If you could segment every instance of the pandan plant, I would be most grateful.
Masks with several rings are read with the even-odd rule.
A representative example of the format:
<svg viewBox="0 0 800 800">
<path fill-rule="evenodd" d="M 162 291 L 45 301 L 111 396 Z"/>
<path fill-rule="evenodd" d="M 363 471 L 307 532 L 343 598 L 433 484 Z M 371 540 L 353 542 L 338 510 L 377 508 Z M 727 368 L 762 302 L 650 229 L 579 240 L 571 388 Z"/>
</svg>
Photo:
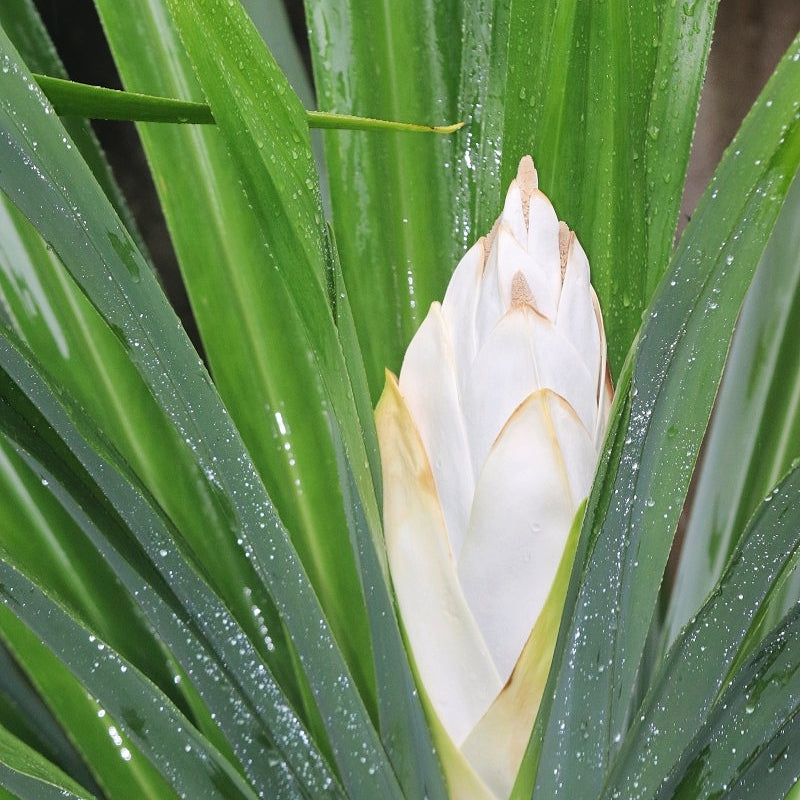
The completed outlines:
<svg viewBox="0 0 800 800">
<path fill-rule="evenodd" d="M 800 38 L 794 40 L 744 122 L 676 244 L 679 208 L 717 3 L 524 0 L 305 0 L 317 110 L 279 0 L 94 0 L 126 91 L 70 83 L 31 0 L 2 0 L 0 15 L 0 797 L 423 800 L 604 800 L 787 797 L 800 777 L 800 468 L 800 357 L 800 188 Z M 131 214 L 86 120 L 92 117 L 136 120 L 203 346 L 199 355 L 167 299 Z M 309 130 L 324 127 L 324 167 L 315 162 Z"/>
</svg>

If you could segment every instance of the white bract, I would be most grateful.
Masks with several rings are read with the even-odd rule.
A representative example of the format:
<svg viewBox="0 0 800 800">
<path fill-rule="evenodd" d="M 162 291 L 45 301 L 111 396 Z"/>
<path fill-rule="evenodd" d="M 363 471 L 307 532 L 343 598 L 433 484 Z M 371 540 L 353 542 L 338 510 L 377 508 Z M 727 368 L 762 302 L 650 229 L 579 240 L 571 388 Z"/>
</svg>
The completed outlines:
<svg viewBox="0 0 800 800">
<path fill-rule="evenodd" d="M 430 713 L 453 798 L 508 798 L 531 730 L 550 663 L 574 549 L 570 534 L 576 513 L 589 491 L 606 425 L 611 396 L 602 317 L 590 281 L 588 261 L 574 234 L 557 217 L 547 197 L 539 191 L 532 159 L 524 157 L 493 231 L 474 245 L 456 267 L 442 303 L 434 303 L 407 350 L 398 382 L 390 372 L 376 414 L 384 481 L 384 520 L 389 567 L 414 664 Z"/>
</svg>

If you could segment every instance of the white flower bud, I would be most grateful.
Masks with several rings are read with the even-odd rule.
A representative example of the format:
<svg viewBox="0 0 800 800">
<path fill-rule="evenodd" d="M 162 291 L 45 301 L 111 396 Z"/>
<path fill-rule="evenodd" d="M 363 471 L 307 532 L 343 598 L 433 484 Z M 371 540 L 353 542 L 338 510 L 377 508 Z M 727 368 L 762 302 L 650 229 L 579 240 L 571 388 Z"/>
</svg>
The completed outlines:
<svg viewBox="0 0 800 800">
<path fill-rule="evenodd" d="M 493 231 L 469 250 L 455 270 L 441 305 L 435 302 L 407 349 L 398 384 L 391 372 L 376 412 L 384 481 L 384 521 L 389 567 L 418 678 L 436 721 L 439 747 L 454 797 L 508 797 L 529 736 L 549 666 L 573 552 L 564 552 L 576 512 L 589 491 L 606 425 L 611 396 L 602 318 L 590 281 L 588 261 L 574 234 L 557 217 L 547 197 L 539 191 L 532 159 L 524 157 Z"/>
</svg>

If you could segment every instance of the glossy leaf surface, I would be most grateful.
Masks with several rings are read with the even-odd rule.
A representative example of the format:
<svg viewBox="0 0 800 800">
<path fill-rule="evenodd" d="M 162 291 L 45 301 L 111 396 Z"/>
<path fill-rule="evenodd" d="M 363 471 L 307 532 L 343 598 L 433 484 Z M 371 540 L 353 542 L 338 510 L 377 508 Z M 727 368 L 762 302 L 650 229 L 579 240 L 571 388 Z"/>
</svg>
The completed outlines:
<svg viewBox="0 0 800 800">
<path fill-rule="evenodd" d="M 9 66 L 8 92 L 0 104 L 0 153 L 7 167 L 0 177 L 1 187 L 38 226 L 128 350 L 129 357 L 193 453 L 204 478 L 220 490 L 214 497 L 224 505 L 229 527 L 270 592 L 293 639 L 333 743 L 347 770 L 345 781 L 353 795 L 395 794 L 396 786 L 375 733 L 295 553 L 275 519 L 273 509 L 238 434 L 149 271 L 80 160 L 62 143 L 63 131 L 7 39 L 0 35 L 0 56 Z M 24 190 L 31 185 L 38 189 L 34 203 Z M 335 698 L 321 688 L 333 684 L 339 688 Z M 24 129 L 17 122 L 22 111 L 27 123 Z"/>
<path fill-rule="evenodd" d="M 177 793 L 197 792 L 206 797 L 253 799 L 254 795 L 232 769 L 187 722 L 165 697 L 116 653 L 78 624 L 18 572 L 0 561 L 1 590 L 0 599 L 6 608 L 28 626 L 51 650 L 55 651 L 77 678 L 107 712 L 123 731 L 141 746 Z M 185 732 L 185 737 L 175 737 L 176 732 Z"/>
<path fill-rule="evenodd" d="M 688 750 L 689 755 L 680 762 L 655 798 L 659 800 L 711 800 L 722 795 L 733 800 L 742 800 L 756 796 L 785 797 L 797 779 L 796 751 L 800 743 L 800 727 L 797 723 L 800 706 L 800 671 L 796 668 L 800 655 L 800 608 L 795 606 L 741 670 L 718 703 L 709 721 Z"/>
<path fill-rule="evenodd" d="M 61 384 L 83 405 L 116 448 L 122 453 L 191 543 L 197 559 L 213 558 L 215 585 L 252 633 L 256 631 L 250 611 L 253 600 L 262 607 L 279 637 L 276 615 L 254 581 L 252 570 L 241 555 L 219 546 L 226 527 L 209 486 L 197 478 L 197 469 L 130 361 L 113 330 L 109 328 L 29 222 L 4 198 L 0 198 L 0 294 L 15 329 L 52 374 L 59 374 Z M 274 660 L 279 674 L 288 672 L 285 656 Z M 248 598 L 242 593 L 242 586 L 254 586 L 255 598 Z"/>
<path fill-rule="evenodd" d="M 7 0 L 0 5 L 0 23 L 26 63 L 29 69 L 59 78 L 67 78 L 66 72 L 42 22 L 32 0 Z M 74 117 L 62 121 L 75 145 L 79 150 L 129 230 L 141 245 L 133 218 L 88 121 L 80 118 Z"/>
<path fill-rule="evenodd" d="M 638 709 L 621 751 L 606 782 L 605 800 L 617 797 L 640 798 L 655 796 L 659 787 L 670 781 L 674 763 L 699 757 L 701 749 L 694 740 L 713 717 L 720 719 L 731 713 L 720 698 L 752 634 L 768 606 L 770 598 L 798 565 L 800 550 L 800 469 L 795 468 L 767 497 L 744 533 L 721 579 L 700 610 L 684 628 L 657 673 L 642 706 Z M 734 776 L 749 754 L 721 748 L 710 755 L 720 767 L 727 760 L 729 773 Z M 759 697 L 752 695 L 749 715 L 755 712 Z"/>
<path fill-rule="evenodd" d="M 397 371 L 406 345 L 433 300 L 441 298 L 450 273 L 465 249 L 490 228 L 521 156 L 530 152 L 539 166 L 542 189 L 551 197 L 558 212 L 578 234 L 588 254 L 606 317 L 612 368 L 616 376 L 640 322 L 641 313 L 669 259 L 716 5 L 714 1 L 649 6 L 527 0 L 523 2 L 421 3 L 409 15 L 401 5 L 377 6 L 364 0 L 345 3 L 310 0 L 306 4 L 320 105 L 335 111 L 421 120 L 449 113 L 468 124 L 451 145 L 437 144 L 435 152 L 411 141 L 338 135 L 326 137 L 334 217 L 373 397 L 377 400 L 384 367 Z M 415 64 L 412 70 L 399 67 L 399 52 Z"/>
<path fill-rule="evenodd" d="M 53 799 L 80 800 L 91 800 L 91 795 L 53 765 L 42 758 L 40 754 L 14 737 L 4 728 L 0 727 L 0 787 L 9 791 L 8 797 Z"/>
<path fill-rule="evenodd" d="M 640 661 L 672 539 L 719 381 L 736 317 L 767 237 L 800 160 L 800 129 L 796 86 L 800 76 L 799 42 L 795 41 L 734 141 L 685 233 L 650 308 L 631 365 L 630 408 L 626 431 L 612 426 L 612 460 L 601 466 L 590 503 L 571 593 L 567 600 L 568 618 L 556 656 L 554 677 L 555 699 L 548 713 L 536 790 L 552 797 L 571 797 L 596 790 L 624 734 Z M 628 401 L 618 393 L 618 407 Z M 681 401 L 693 397 L 690 407 Z"/>
<path fill-rule="evenodd" d="M 96 0 L 127 86 L 213 107 L 218 129 L 142 125 L 141 130 L 200 327 L 214 385 L 186 340 L 134 241 L 110 209 L 122 207 L 90 137 L 80 145 L 103 190 L 76 155 L 78 132 L 66 134 L 26 71 L 61 74 L 27 0 L 5 0 L 0 19 L 22 57 L 0 36 L 0 189 L 0 322 L 11 327 L 1 414 L 0 485 L 5 599 L 0 630 L 66 732 L 94 726 L 77 745 L 109 800 L 124 796 L 128 767 L 104 723 L 140 736 L 122 704 L 133 701 L 146 710 L 154 734 L 129 743 L 133 761 L 151 765 L 130 780 L 142 796 L 425 797 L 447 797 L 407 664 L 383 559 L 378 511 L 380 491 L 368 384 L 375 394 L 468 244 L 489 225 L 521 152 L 533 151 L 544 187 L 587 248 L 608 321 L 620 399 L 578 552 L 545 706 L 513 797 L 578 798 L 783 796 L 796 770 L 799 632 L 789 579 L 798 503 L 784 487 L 758 514 L 722 584 L 692 627 L 678 631 L 717 580 L 753 509 L 791 461 L 796 437 L 794 235 L 774 258 L 779 280 L 754 292 L 751 349 L 735 352 L 727 375 L 747 396 L 720 406 L 718 435 L 736 449 L 711 449 L 685 555 L 712 550 L 672 624 L 677 646 L 661 665 L 655 640 L 659 586 L 746 287 L 799 159 L 797 43 L 735 143 L 670 264 L 623 372 L 618 369 L 669 254 L 716 0 L 668 4 L 534 0 L 385 4 L 359 0 L 306 0 L 321 108 L 429 123 L 468 121 L 452 140 L 369 132 L 327 132 L 341 269 L 325 227 L 309 147 L 305 114 L 235 1 Z M 0 796 L 82 792 L 0 733 Z M 0 721 L 20 737 L 25 705 L 13 709 L 0 675 Z M 285 35 L 269 29 L 272 3 L 246 2 L 265 37 Z M 57 763 L 58 736 L 42 730 L 42 751 Z M 112 699 L 101 719 L 89 693 Z M 31 536 L 12 530 L 20 511 Z"/>
<path fill-rule="evenodd" d="M 374 403 L 383 385 L 384 368 L 399 369 L 405 347 L 434 299 L 439 299 L 467 241 L 453 229 L 454 187 L 453 141 L 420 139 L 400 135 L 333 132 L 325 135 L 326 162 L 331 181 L 332 212 L 342 263 Z M 458 34 L 463 6 L 453 0 L 416 2 L 412 13 L 400 4 L 373 3 L 368 0 L 309 0 L 306 4 L 319 109 L 329 111 L 439 125 L 459 121 L 456 99 L 460 43 Z"/>
<path fill-rule="evenodd" d="M 700 501 L 694 505 L 682 546 L 681 559 L 664 632 L 664 648 L 670 643 L 716 581 L 755 507 L 800 454 L 800 352 L 796 346 L 800 336 L 800 182 L 795 180 L 763 257 L 739 319 L 704 456 L 696 492 Z M 788 602 L 797 597 L 796 581 L 786 598 Z"/>
<path fill-rule="evenodd" d="M 264 172 L 261 189 L 277 179 L 270 201 L 275 207 L 253 210 L 254 191 L 243 192 L 241 171 L 226 142 L 230 113 L 213 101 L 219 129 L 180 129 L 174 126 L 143 126 L 142 133 L 214 379 L 283 520 L 290 532 L 365 696 L 372 695 L 369 640 L 364 613 L 343 600 L 360 592 L 342 506 L 330 436 L 330 410 L 339 408 L 323 375 L 347 376 L 343 368 L 322 367 L 323 338 L 328 360 L 337 360 L 335 331 L 322 282 L 324 253 L 312 217 L 320 215 L 302 107 L 295 98 L 280 117 L 263 116 L 259 137 L 270 150 L 269 167 L 276 177 Z M 97 3 L 123 77 L 129 89 L 205 100 L 164 2 L 138 0 L 124 7 L 114 1 Z M 250 59 L 234 66 L 243 86 L 271 84 L 272 99 L 249 97 L 247 108 L 264 110 L 277 103 L 283 108 L 290 89 L 274 67 L 270 78 L 254 79 Z M 314 263 L 297 257 L 302 250 L 291 220 L 305 218 L 304 242 L 314 238 Z M 203 30 L 220 27 L 219 22 L 204 21 L 201 7 L 183 7 Z M 222 59 L 220 45 L 197 41 L 207 58 Z M 128 13 L 134 5 L 141 21 L 136 36 L 131 35 Z M 150 63 L 143 69 L 139 55 L 143 46 L 154 49 Z M 264 49 L 259 37 L 251 29 L 249 47 Z M 218 87 L 228 105 L 235 98 L 231 88 Z M 294 169 L 302 152 L 302 175 L 285 172 L 289 164 Z M 291 133 L 280 128 L 291 119 Z M 346 382 L 335 390 L 346 394 Z M 353 455 L 361 465 L 365 457 Z"/>
<path fill-rule="evenodd" d="M 185 706 L 193 704 L 189 686 L 195 688 L 210 719 L 199 718 L 204 735 L 222 750 L 236 757 L 252 784 L 269 793 L 297 793 L 296 774 L 320 796 L 336 795 L 335 783 L 318 751 L 304 742 L 309 737 L 258 652 L 224 606 L 187 562 L 168 523 L 110 454 L 103 455 L 103 442 L 76 429 L 68 408 L 62 407 L 45 382 L 33 374 L 23 355 L 6 343 L 2 349 L 2 366 L 10 382 L 3 393 L 5 431 L 40 478 L 40 492 L 50 492 L 72 518 L 77 531 L 91 541 L 117 579 L 117 594 L 128 592 L 117 602 L 124 607 L 133 603 L 163 644 L 173 671 L 161 684 Z M 133 664 L 147 662 L 130 639 L 135 628 L 130 624 L 110 626 L 111 633 L 121 637 L 122 653 L 132 649 Z M 265 628 L 261 628 L 267 647 L 274 647 Z M 152 681 L 158 676 L 151 666 L 147 673 Z M 37 410 L 30 405 L 30 397 L 35 397 Z M 23 660 L 29 667 L 37 661 Z"/>
</svg>

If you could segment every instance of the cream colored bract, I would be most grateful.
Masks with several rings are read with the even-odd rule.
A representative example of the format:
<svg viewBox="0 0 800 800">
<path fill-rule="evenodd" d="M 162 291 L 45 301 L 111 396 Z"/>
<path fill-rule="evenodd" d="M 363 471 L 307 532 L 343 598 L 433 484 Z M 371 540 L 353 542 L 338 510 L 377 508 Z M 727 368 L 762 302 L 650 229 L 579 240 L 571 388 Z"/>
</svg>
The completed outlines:
<svg viewBox="0 0 800 800">
<path fill-rule="evenodd" d="M 532 159 L 524 157 L 509 190 L 502 213 L 490 234 L 476 243 L 456 267 L 442 304 L 434 303 L 407 350 L 398 382 L 390 372 L 376 412 L 383 470 L 386 543 L 392 579 L 417 673 L 439 731 L 439 745 L 453 797 L 508 797 L 535 717 L 557 630 L 572 553 L 564 551 L 577 510 L 589 492 L 611 400 L 602 317 L 590 281 L 588 261 L 575 235 L 557 217 L 547 197 L 539 191 Z"/>
</svg>

